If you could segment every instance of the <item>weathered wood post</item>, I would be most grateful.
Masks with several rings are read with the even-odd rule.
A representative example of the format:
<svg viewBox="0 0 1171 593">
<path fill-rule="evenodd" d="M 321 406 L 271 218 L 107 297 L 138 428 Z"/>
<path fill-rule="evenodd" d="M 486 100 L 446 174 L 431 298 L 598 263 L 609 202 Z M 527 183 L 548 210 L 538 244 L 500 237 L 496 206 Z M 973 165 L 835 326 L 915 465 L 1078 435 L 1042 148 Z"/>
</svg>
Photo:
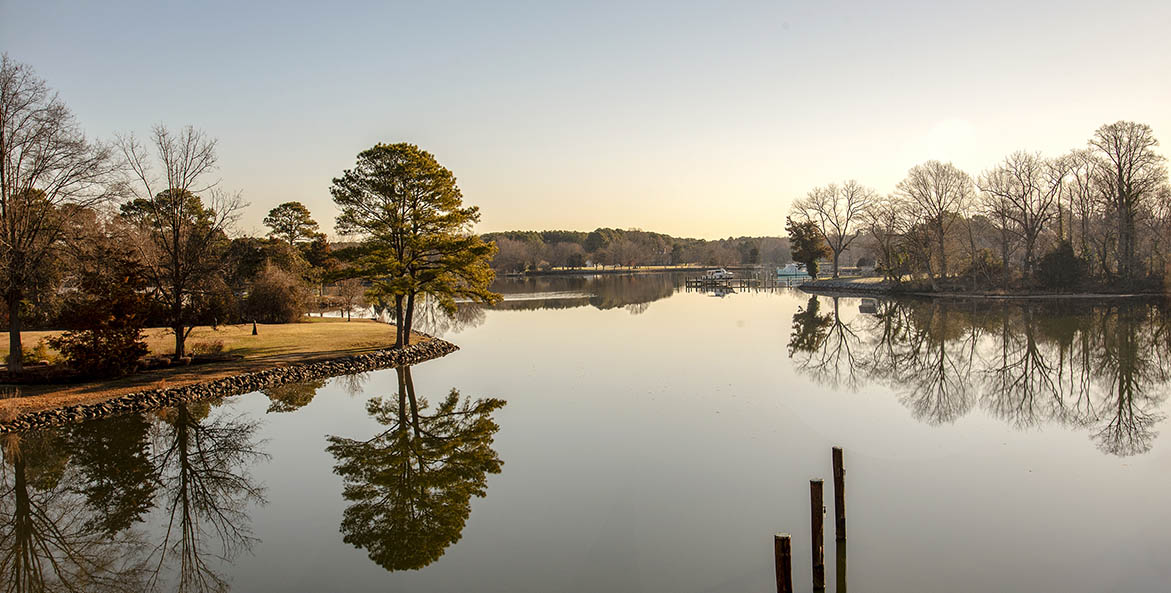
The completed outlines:
<svg viewBox="0 0 1171 593">
<path fill-rule="evenodd" d="M 823 535 L 824 529 L 823 523 L 825 511 L 823 500 L 823 479 L 810 480 L 811 503 L 812 559 L 812 576 L 814 591 L 820 591 L 825 589 L 825 571 Z"/>
<path fill-rule="evenodd" d="M 774 535 L 774 549 L 777 593 L 793 593 L 792 581 L 791 558 L 791 538 L 789 534 L 785 533 L 779 533 Z"/>
<path fill-rule="evenodd" d="M 256 322 L 254 320 L 252 323 L 252 335 L 258 335 L 257 326 Z"/>
<path fill-rule="evenodd" d="M 841 447 L 832 447 L 832 454 L 835 506 L 835 532 L 837 541 L 846 541 L 846 535 L 845 485 L 844 484 L 844 477 L 845 473 L 843 459 L 843 451 Z"/>
<path fill-rule="evenodd" d="M 847 593 L 847 566 L 846 543 L 843 539 L 836 542 L 836 593 Z"/>
</svg>

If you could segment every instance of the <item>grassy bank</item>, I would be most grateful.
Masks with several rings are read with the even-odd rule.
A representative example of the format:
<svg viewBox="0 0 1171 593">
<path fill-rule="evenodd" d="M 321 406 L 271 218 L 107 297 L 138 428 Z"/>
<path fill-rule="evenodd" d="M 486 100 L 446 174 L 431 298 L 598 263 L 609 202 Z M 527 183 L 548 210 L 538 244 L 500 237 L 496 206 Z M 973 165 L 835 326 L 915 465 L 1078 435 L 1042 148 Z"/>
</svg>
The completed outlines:
<svg viewBox="0 0 1171 593">
<path fill-rule="evenodd" d="M 194 366 L 159 369 L 111 380 L 69 385 L 20 386 L 20 397 L 10 397 L 17 392 L 12 388 L 0 387 L 0 396 L 9 395 L 0 400 L 0 421 L 24 412 L 82 403 L 92 403 L 147 388 L 191 384 L 288 364 L 321 360 L 392 347 L 395 339 L 395 326 L 366 319 L 347 321 L 336 318 L 309 318 L 298 324 L 258 325 L 258 336 L 251 336 L 252 324 L 196 328 L 188 339 L 188 348 L 215 350 L 220 348 L 225 353 L 239 355 L 242 359 Z M 173 335 L 161 327 L 144 331 L 152 355 L 173 354 Z M 27 349 L 35 347 L 39 340 L 59 332 L 22 332 L 22 345 Z M 7 356 L 8 334 L 0 332 L 0 355 Z M 412 343 L 427 339 L 414 334 Z"/>
</svg>

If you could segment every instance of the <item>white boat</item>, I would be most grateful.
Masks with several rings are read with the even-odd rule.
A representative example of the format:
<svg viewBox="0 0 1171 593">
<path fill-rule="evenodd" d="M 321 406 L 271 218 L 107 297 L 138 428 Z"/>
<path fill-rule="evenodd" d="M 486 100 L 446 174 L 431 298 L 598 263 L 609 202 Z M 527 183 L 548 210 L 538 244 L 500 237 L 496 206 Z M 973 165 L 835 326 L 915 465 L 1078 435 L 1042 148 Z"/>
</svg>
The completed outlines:
<svg viewBox="0 0 1171 593">
<path fill-rule="evenodd" d="M 724 268 L 719 268 L 717 269 L 707 270 L 704 278 L 710 280 L 726 280 L 734 278 L 734 273 L 729 271 Z"/>
<path fill-rule="evenodd" d="M 809 275 L 804 264 L 795 262 L 788 264 L 782 268 L 778 267 L 776 271 L 778 277 L 808 277 Z"/>
</svg>

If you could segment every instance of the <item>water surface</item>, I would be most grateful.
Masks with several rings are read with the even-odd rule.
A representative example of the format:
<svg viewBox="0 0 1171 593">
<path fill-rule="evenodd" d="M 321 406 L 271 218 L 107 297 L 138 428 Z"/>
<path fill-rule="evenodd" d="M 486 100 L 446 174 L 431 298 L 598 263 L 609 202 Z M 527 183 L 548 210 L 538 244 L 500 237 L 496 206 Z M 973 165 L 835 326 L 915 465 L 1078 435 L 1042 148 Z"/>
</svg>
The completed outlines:
<svg viewBox="0 0 1171 593">
<path fill-rule="evenodd" d="M 424 309 L 422 327 L 460 344 L 462 351 L 425 364 L 315 382 L 178 408 L 5 437 L 0 504 L 0 591 L 43 580 L 50 589 L 64 581 L 78 590 L 389 591 L 772 591 L 772 533 L 793 532 L 797 590 L 810 590 L 808 479 L 830 476 L 830 446 L 845 447 L 848 485 L 848 582 L 858 591 L 1167 591 L 1171 582 L 1171 459 L 1164 436 L 1171 371 L 1171 319 L 1159 303 L 932 302 L 816 297 L 790 290 L 713 295 L 676 289 L 681 278 L 657 275 L 500 280 L 506 300 L 495 309 L 466 309 L 454 320 Z M 829 590 L 839 590 L 831 520 L 827 528 Z"/>
</svg>

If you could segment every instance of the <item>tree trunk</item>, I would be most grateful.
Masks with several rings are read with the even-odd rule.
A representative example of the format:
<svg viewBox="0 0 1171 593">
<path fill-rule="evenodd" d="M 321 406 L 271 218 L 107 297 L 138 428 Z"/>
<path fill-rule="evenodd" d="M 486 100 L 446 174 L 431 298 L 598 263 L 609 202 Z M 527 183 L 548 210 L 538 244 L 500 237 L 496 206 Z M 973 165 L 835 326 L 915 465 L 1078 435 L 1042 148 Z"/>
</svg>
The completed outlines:
<svg viewBox="0 0 1171 593">
<path fill-rule="evenodd" d="M 401 348 L 404 346 L 403 333 L 403 299 L 402 295 L 395 295 L 395 309 L 396 331 L 396 341 L 395 348 Z"/>
<path fill-rule="evenodd" d="M 21 321 L 19 313 L 21 296 L 18 290 L 11 290 L 7 296 L 7 302 L 9 318 L 9 350 L 8 369 L 10 375 L 17 375 L 23 371 L 23 352 L 21 338 Z"/>
<path fill-rule="evenodd" d="M 173 327 L 172 328 L 175 334 L 175 350 L 174 359 L 177 360 L 185 355 L 185 327 L 181 324 L 180 324 Z"/>
<path fill-rule="evenodd" d="M 947 277 L 948 270 L 947 265 L 945 239 L 945 235 L 942 220 L 937 228 L 939 249 L 940 265 L 940 278 L 942 279 Z"/>
<path fill-rule="evenodd" d="M 407 304 L 405 314 L 404 344 L 409 345 L 410 343 L 410 338 L 413 325 L 413 314 L 414 310 L 415 292 L 410 292 L 407 297 Z"/>
<path fill-rule="evenodd" d="M 836 250 L 833 255 L 833 278 L 835 279 L 839 278 L 839 262 L 840 252 Z"/>
</svg>

